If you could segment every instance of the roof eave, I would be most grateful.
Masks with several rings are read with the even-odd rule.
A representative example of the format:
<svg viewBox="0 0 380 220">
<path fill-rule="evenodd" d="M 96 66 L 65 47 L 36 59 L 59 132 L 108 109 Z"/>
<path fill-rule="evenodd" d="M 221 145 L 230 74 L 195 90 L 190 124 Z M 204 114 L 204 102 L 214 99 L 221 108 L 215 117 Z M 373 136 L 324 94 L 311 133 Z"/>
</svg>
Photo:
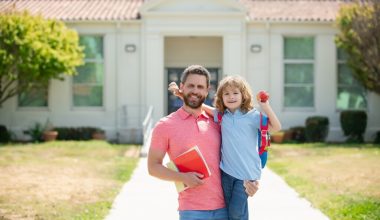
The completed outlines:
<svg viewBox="0 0 380 220">
<path fill-rule="evenodd" d="M 105 20 L 97 19 L 58 19 L 61 21 L 65 23 L 75 24 L 78 23 L 95 23 L 100 24 L 117 23 L 121 23 L 136 24 L 140 24 L 142 23 L 140 19 L 136 20 L 132 20 L 110 19 Z"/>
</svg>

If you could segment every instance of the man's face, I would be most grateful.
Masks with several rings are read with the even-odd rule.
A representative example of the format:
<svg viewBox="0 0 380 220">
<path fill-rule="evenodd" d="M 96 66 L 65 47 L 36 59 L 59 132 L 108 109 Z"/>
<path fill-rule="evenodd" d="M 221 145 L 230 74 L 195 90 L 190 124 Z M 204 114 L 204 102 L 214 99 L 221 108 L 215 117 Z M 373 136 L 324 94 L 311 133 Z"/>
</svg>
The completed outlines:
<svg viewBox="0 0 380 220">
<path fill-rule="evenodd" d="M 185 84 L 181 83 L 180 87 L 183 92 L 185 105 L 189 106 L 191 108 L 196 109 L 200 107 L 202 105 L 206 98 L 208 94 L 207 80 L 205 76 L 200 75 L 196 74 L 189 74 L 187 78 Z"/>
</svg>

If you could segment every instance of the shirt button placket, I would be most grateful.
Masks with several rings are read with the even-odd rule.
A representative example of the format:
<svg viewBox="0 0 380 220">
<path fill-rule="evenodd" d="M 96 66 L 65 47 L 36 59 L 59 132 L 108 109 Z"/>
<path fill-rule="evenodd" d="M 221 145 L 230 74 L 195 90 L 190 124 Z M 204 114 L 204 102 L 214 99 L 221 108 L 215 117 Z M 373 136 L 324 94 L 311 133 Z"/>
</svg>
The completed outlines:
<svg viewBox="0 0 380 220">
<path fill-rule="evenodd" d="M 198 134 L 200 132 L 199 121 L 199 117 L 194 119 L 196 120 L 195 121 L 197 128 Z"/>
</svg>

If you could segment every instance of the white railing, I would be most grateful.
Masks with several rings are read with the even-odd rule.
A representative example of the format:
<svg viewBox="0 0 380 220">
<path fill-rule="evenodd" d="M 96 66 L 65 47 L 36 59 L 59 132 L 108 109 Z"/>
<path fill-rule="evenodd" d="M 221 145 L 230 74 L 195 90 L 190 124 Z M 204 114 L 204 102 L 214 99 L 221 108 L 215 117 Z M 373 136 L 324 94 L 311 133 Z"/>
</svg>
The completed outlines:
<svg viewBox="0 0 380 220">
<path fill-rule="evenodd" d="M 153 106 L 150 106 L 144 120 L 142 124 L 143 134 L 143 145 L 141 151 L 140 156 L 146 156 L 149 148 L 151 135 L 152 130 L 153 126 Z"/>
</svg>

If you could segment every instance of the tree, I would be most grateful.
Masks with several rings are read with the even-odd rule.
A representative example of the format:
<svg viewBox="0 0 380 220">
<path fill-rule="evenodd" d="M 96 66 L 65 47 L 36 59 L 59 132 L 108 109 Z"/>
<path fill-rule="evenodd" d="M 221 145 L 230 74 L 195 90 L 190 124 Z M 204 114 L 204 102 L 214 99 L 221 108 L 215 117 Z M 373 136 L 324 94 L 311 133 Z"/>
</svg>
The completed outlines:
<svg viewBox="0 0 380 220">
<path fill-rule="evenodd" d="M 26 11 L 20 12 L 13 9 L 8 11 L 0 13 L 0 106 L 8 99 L 14 96 L 35 88 L 46 87 L 51 79 L 59 79 L 63 80 L 63 74 L 76 74 L 76 67 L 83 64 L 83 48 L 79 46 L 79 38 L 76 32 L 66 27 L 63 22 L 50 19 L 45 19 L 39 15 L 32 15 Z"/>
<path fill-rule="evenodd" d="M 365 88 L 378 94 L 380 94 L 380 2 L 374 0 L 372 1 L 358 1 L 355 3 L 342 6 L 337 17 L 336 22 L 340 30 L 340 32 L 336 38 L 337 45 L 345 51 L 349 55 L 347 63 L 353 71 L 354 76 Z"/>
</svg>

